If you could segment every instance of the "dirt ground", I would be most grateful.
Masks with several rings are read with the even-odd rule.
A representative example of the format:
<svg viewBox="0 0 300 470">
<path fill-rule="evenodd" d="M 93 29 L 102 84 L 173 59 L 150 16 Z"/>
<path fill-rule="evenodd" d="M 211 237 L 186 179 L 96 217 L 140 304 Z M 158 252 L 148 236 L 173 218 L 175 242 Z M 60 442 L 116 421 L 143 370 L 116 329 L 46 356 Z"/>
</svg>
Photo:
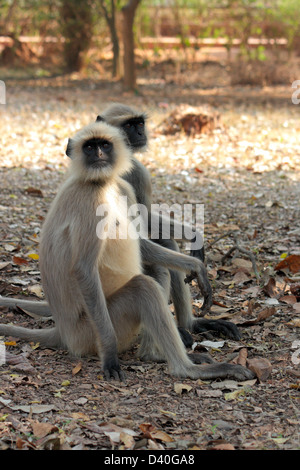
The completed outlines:
<svg viewBox="0 0 300 470">
<path fill-rule="evenodd" d="M 151 142 L 148 152 L 139 156 L 153 175 L 153 202 L 205 203 L 205 242 L 207 267 L 214 291 L 214 302 L 210 317 L 229 319 L 238 325 L 242 333 L 242 341 L 234 341 L 211 335 L 194 335 L 198 349 L 202 341 L 209 340 L 208 351 L 217 361 L 239 360 L 256 370 L 258 378 L 242 383 L 231 380 L 201 381 L 175 379 L 169 375 L 165 364 L 143 363 L 134 355 L 135 347 L 121 358 L 127 382 L 104 381 L 98 360 L 91 358 L 75 358 L 62 351 L 45 350 L 14 338 L 2 338 L 2 364 L 0 368 L 0 449 L 64 449 L 109 450 L 113 449 L 182 450 L 234 449 L 241 450 L 299 450 L 300 307 L 300 174 L 299 107 L 291 102 L 291 84 L 270 87 L 230 86 L 226 67 L 208 61 L 187 73 L 174 75 L 166 69 L 152 70 L 152 74 L 140 74 L 139 83 L 140 94 L 123 93 L 119 82 L 99 81 L 72 76 L 30 80 L 6 80 L 7 105 L 1 105 L 0 166 L 1 183 L 0 206 L 0 295 L 42 299 L 38 260 L 38 244 L 41 225 L 69 163 L 64 153 L 67 139 L 78 128 L 94 119 L 104 106 L 111 101 L 132 103 L 148 112 Z M 179 104 L 220 113 L 220 125 L 212 132 L 191 137 L 181 133 L 166 136 L 162 130 L 162 123 Z M 24 312 L 0 308 L 0 322 L 33 327 L 48 327 L 51 321 L 33 319 Z M 192 285 L 194 315 L 199 315 L 199 302 L 197 287 Z M 247 252 L 235 251 L 226 261 L 221 259 L 236 242 Z M 248 252 L 255 256 L 259 278 L 255 274 Z"/>
</svg>

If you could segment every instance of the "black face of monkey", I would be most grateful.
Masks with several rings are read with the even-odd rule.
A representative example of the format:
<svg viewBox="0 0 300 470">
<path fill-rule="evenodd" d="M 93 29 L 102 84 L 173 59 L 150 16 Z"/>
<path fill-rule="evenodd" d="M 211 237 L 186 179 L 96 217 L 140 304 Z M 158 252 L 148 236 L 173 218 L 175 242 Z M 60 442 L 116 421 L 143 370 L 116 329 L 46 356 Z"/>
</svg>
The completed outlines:
<svg viewBox="0 0 300 470">
<path fill-rule="evenodd" d="M 82 149 L 84 153 L 85 157 L 85 162 L 88 167 L 93 167 L 97 168 L 106 166 L 107 165 L 113 165 L 115 158 L 113 148 L 113 144 L 109 141 L 105 139 L 96 138 L 92 138 L 84 143 Z"/>
<path fill-rule="evenodd" d="M 122 123 L 121 127 L 126 134 L 130 144 L 132 148 L 138 149 L 144 147 L 147 143 L 147 137 L 145 131 L 145 121 L 142 115 L 141 117 L 132 118 Z"/>
</svg>

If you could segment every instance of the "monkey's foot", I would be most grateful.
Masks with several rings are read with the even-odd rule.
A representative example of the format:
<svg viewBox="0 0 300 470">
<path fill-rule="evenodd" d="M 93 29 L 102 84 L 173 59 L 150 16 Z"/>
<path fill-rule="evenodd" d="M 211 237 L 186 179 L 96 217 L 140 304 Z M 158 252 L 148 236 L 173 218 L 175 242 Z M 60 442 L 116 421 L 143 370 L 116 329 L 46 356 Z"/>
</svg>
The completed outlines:
<svg viewBox="0 0 300 470">
<path fill-rule="evenodd" d="M 215 363 L 214 359 L 208 354 L 204 353 L 191 353 L 189 354 L 188 355 L 189 359 L 195 364 L 210 364 Z"/>
<path fill-rule="evenodd" d="M 231 364 L 227 363 L 221 363 L 213 362 L 215 363 L 199 365 L 194 364 L 185 369 L 181 374 L 173 374 L 182 377 L 188 377 L 192 379 L 211 380 L 222 378 L 220 379 L 230 378 L 241 381 L 252 379 L 256 376 L 252 371 L 240 365 Z"/>
<path fill-rule="evenodd" d="M 198 366 L 203 368 L 204 375 L 208 379 L 221 378 L 225 379 L 226 378 L 231 378 L 240 381 L 249 380 L 255 378 L 256 376 L 252 371 L 240 365 L 231 364 L 227 363 L 216 363 L 205 366 Z"/>
<path fill-rule="evenodd" d="M 106 380 L 110 380 L 112 378 L 116 380 L 123 381 L 125 381 L 125 375 L 121 369 L 118 361 L 112 360 L 111 361 L 107 361 L 103 364 L 103 368 L 104 376 Z"/>
<path fill-rule="evenodd" d="M 192 333 L 202 333 L 208 331 L 213 331 L 217 333 L 220 333 L 230 339 L 235 340 L 241 340 L 241 334 L 239 330 L 235 324 L 231 322 L 224 320 L 219 320 L 200 318 L 193 321 L 192 329 Z"/>
</svg>

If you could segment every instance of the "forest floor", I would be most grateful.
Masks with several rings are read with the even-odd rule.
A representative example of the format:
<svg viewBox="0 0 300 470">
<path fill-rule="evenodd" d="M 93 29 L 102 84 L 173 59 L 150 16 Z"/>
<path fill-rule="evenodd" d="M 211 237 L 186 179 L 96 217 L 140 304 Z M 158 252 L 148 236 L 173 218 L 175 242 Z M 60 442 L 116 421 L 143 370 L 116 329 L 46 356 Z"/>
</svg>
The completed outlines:
<svg viewBox="0 0 300 470">
<path fill-rule="evenodd" d="M 117 101 L 134 104 L 149 113 L 150 149 L 139 157 L 152 173 L 154 202 L 203 203 L 205 207 L 205 243 L 207 268 L 214 292 L 214 303 L 210 317 L 229 319 L 238 325 L 242 333 L 242 341 L 194 335 L 198 348 L 203 340 L 211 340 L 206 347 L 217 361 L 243 360 L 247 366 L 256 364 L 258 378 L 241 383 L 231 380 L 197 381 L 175 379 L 169 375 L 165 364 L 141 363 L 134 355 L 134 349 L 122 357 L 127 382 L 104 381 L 98 361 L 91 358 L 75 358 L 62 351 L 54 351 L 11 338 L 1 338 L 2 364 L 0 368 L 0 449 L 177 449 L 299 450 L 300 324 L 300 174 L 299 107 L 291 103 L 291 84 L 269 87 L 232 86 L 223 65 L 207 62 L 173 79 L 171 72 L 153 69 L 151 74 L 139 77 L 140 94 L 123 93 L 120 83 L 85 79 L 76 76 L 25 80 L 6 79 L 7 105 L 1 105 L 0 165 L 1 188 L 0 199 L 0 295 L 42 299 L 38 260 L 38 248 L 40 228 L 68 165 L 68 160 L 64 153 L 68 137 L 78 128 L 94 119 L 108 102 Z M 220 123 L 214 131 L 191 137 L 183 133 L 165 135 L 161 123 L 179 106 L 192 106 L 220 113 Z M 51 321 L 33 319 L 24 312 L 0 308 L 0 321 L 17 323 L 24 326 L 49 327 Z M 248 253 L 235 252 L 223 263 L 221 258 L 235 243 L 233 232 L 239 245 L 255 256 L 259 277 L 255 276 Z M 192 288 L 194 314 L 198 315 L 200 302 L 194 284 Z"/>
</svg>

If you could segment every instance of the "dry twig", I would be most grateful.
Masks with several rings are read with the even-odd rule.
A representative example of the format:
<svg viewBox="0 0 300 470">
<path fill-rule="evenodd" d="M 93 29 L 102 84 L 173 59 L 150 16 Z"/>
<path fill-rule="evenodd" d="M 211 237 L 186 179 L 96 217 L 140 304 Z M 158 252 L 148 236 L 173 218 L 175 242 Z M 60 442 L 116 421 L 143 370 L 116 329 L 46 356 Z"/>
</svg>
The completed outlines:
<svg viewBox="0 0 300 470">
<path fill-rule="evenodd" d="M 257 279 L 261 278 L 260 277 L 257 267 L 255 258 L 253 254 L 251 252 L 240 246 L 236 236 L 235 231 L 233 232 L 227 232 L 224 236 L 220 237 L 212 243 L 214 243 L 218 240 L 225 237 L 225 236 L 232 235 L 232 238 L 233 236 L 235 242 L 234 246 L 230 248 L 227 252 L 222 258 L 221 262 L 224 263 L 225 260 L 236 250 L 236 251 L 244 254 L 249 257 L 252 263 L 254 273 Z"/>
</svg>

